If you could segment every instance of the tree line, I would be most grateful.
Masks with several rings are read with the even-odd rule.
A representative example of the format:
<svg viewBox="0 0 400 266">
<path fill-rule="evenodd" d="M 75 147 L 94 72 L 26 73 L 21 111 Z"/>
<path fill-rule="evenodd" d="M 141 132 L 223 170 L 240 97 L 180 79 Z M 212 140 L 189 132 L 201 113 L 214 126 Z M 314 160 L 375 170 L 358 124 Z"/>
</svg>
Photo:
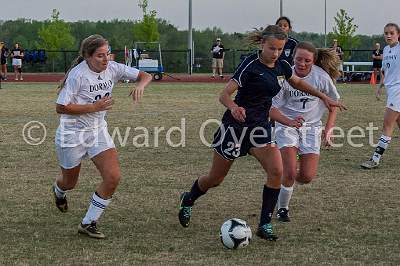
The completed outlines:
<svg viewBox="0 0 400 266">
<path fill-rule="evenodd" d="M 92 34 L 100 34 L 109 40 L 110 45 L 114 51 L 118 51 L 117 56 L 117 61 L 123 61 L 123 50 L 125 46 L 133 48 L 135 42 L 144 40 L 150 33 L 146 32 L 146 28 L 150 32 L 156 32 L 155 39 L 160 41 L 163 52 L 163 60 L 167 72 L 185 72 L 187 61 L 187 31 L 179 29 L 164 19 L 156 18 L 155 12 L 146 10 L 147 6 L 142 6 L 144 16 L 142 20 L 121 20 L 117 19 L 109 21 L 87 21 L 67 22 L 61 19 L 58 10 L 53 11 L 50 19 L 43 21 L 22 18 L 14 20 L 0 21 L 0 40 L 6 42 L 10 48 L 15 42 L 19 42 L 24 49 L 44 49 L 48 51 L 55 51 L 62 50 L 69 51 L 67 57 L 61 53 L 48 52 L 47 54 L 53 70 L 58 71 L 64 71 L 64 65 L 68 65 L 77 54 L 81 40 Z M 226 57 L 228 70 L 232 71 L 235 64 L 239 63 L 240 57 L 247 50 L 255 49 L 247 44 L 245 39 L 247 34 L 238 32 L 230 33 L 224 32 L 217 27 L 200 30 L 194 29 L 193 34 L 195 63 L 200 73 L 209 71 L 210 48 L 216 38 L 221 38 L 226 49 L 228 49 Z M 372 50 L 374 42 L 379 42 L 384 45 L 383 35 L 354 35 L 354 30 L 351 37 L 344 39 L 342 46 L 346 50 Z M 300 41 L 310 41 L 318 47 L 324 47 L 325 36 L 322 34 L 306 32 L 292 32 L 291 36 Z M 348 53 L 346 60 L 359 61 L 365 61 L 370 60 L 370 51 Z M 342 33 L 334 30 L 327 35 L 328 47 L 334 38 L 340 38 Z M 342 13 L 342 23 L 349 23 L 354 26 L 347 15 Z M 340 22 L 336 21 L 336 27 Z M 340 11 L 337 15 L 339 19 Z M 147 14 L 147 23 L 145 20 Z"/>
</svg>

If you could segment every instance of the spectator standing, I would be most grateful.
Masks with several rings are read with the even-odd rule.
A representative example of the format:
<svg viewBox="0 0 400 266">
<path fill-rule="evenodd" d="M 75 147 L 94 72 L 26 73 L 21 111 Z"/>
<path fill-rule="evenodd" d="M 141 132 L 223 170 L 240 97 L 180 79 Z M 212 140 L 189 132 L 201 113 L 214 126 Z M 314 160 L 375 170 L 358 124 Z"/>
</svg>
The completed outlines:
<svg viewBox="0 0 400 266">
<path fill-rule="evenodd" d="M 3 80 L 7 80 L 7 58 L 9 55 L 9 50 L 6 46 L 4 42 L 1 41 L 0 44 L 0 66 L 1 64 L 0 73 L 0 78 Z"/>
<path fill-rule="evenodd" d="M 371 85 L 375 85 L 375 84 L 378 79 L 377 80 L 378 75 L 378 73 L 381 80 L 382 78 L 382 68 L 383 52 L 380 48 L 380 43 L 375 43 L 375 48 L 372 53 L 373 65 L 373 74 L 372 72 L 373 77 L 373 81 L 376 81 Z M 381 92 L 382 94 L 382 89 L 380 86 L 376 86 L 375 91 L 375 95 L 377 100 L 380 100 Z"/>
<path fill-rule="evenodd" d="M 12 63 L 14 70 L 15 76 L 15 80 L 23 80 L 22 73 L 22 60 L 24 57 L 24 50 L 20 47 L 19 43 L 15 43 L 14 48 L 11 52 Z"/>
<path fill-rule="evenodd" d="M 221 79 L 222 77 L 223 79 L 223 65 L 225 50 L 220 38 L 217 38 L 216 41 L 217 42 L 213 44 L 211 49 L 212 57 L 212 70 L 213 74 L 212 77 L 215 78 L 215 74 L 216 76 L 217 72 Z"/>
<path fill-rule="evenodd" d="M 342 48 L 338 43 L 337 39 L 334 39 L 333 42 L 332 49 L 334 49 L 339 59 L 340 64 L 339 65 L 339 69 L 338 69 L 341 75 L 341 80 L 344 81 L 344 76 L 343 63 L 343 59 L 344 53 Z"/>
</svg>

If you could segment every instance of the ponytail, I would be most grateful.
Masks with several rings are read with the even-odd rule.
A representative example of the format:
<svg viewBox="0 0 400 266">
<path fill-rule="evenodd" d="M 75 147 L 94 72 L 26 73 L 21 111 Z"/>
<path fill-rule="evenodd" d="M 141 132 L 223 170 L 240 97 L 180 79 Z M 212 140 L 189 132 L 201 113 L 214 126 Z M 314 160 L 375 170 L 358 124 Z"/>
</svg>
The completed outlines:
<svg viewBox="0 0 400 266">
<path fill-rule="evenodd" d="M 328 73 L 334 83 L 336 83 L 336 79 L 341 75 L 339 71 L 339 67 L 340 63 L 339 58 L 334 50 L 331 49 L 321 48 L 319 49 L 318 50 L 318 55 L 315 64 L 316 65 L 320 67 L 326 72 Z"/>
<path fill-rule="evenodd" d="M 287 40 L 287 34 L 278 26 L 274 25 L 270 25 L 265 28 L 261 28 L 259 29 L 255 28 L 255 30 L 250 33 L 247 38 L 248 43 L 252 45 L 256 45 L 260 44 L 265 40 L 268 38 L 272 38 L 280 40 Z"/>
<path fill-rule="evenodd" d="M 64 87 L 65 85 L 66 80 L 68 77 L 68 75 L 72 68 L 73 68 L 79 64 L 84 61 L 84 57 L 80 55 L 78 57 L 74 59 L 71 65 L 65 75 L 61 82 L 58 86 L 58 95 Z"/>
</svg>

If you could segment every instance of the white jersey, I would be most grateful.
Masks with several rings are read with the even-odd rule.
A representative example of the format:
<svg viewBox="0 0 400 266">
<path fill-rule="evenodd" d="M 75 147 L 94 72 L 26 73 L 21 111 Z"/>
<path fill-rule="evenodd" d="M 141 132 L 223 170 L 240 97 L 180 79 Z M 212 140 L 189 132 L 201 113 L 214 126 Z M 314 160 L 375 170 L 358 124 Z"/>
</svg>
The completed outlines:
<svg viewBox="0 0 400 266">
<path fill-rule="evenodd" d="M 62 89 L 56 102 L 58 104 L 64 105 L 73 104 L 79 104 L 83 105 L 87 104 L 91 104 L 106 96 L 111 96 L 113 87 L 119 80 L 126 79 L 136 80 L 138 76 L 139 70 L 110 60 L 106 70 L 99 73 L 92 71 L 85 60 L 73 68 L 69 73 L 64 86 Z M 89 113 L 78 115 L 74 115 L 62 114 L 60 118 L 60 125 L 59 129 L 71 131 L 87 131 L 107 125 L 104 118 L 107 111 L 100 111 L 98 112 Z"/>
<path fill-rule="evenodd" d="M 282 88 L 272 101 L 272 106 L 279 109 L 283 115 L 291 119 L 293 119 L 300 115 L 305 119 L 305 123 L 311 125 L 316 123 L 320 123 L 323 114 L 327 109 L 324 103 L 319 98 L 293 88 L 292 86 Z M 330 77 L 323 69 L 315 65 L 313 65 L 309 74 L 301 80 L 303 80 L 318 90 L 327 95 L 334 100 L 338 100 L 340 97 L 335 86 Z"/>
<path fill-rule="evenodd" d="M 384 84 L 386 89 L 389 90 L 394 87 L 398 87 L 396 88 L 400 90 L 400 44 L 395 45 L 397 46 L 391 47 L 388 45 L 384 48 L 383 53 L 382 70 L 383 68 L 384 74 Z"/>
</svg>

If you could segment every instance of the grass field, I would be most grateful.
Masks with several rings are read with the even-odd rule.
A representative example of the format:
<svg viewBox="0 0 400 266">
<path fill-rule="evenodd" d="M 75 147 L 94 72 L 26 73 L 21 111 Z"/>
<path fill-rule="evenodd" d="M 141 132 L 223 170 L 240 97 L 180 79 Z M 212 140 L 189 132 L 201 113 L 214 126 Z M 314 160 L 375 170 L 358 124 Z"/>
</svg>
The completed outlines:
<svg viewBox="0 0 400 266">
<path fill-rule="evenodd" d="M 178 196 L 181 191 L 189 189 L 194 179 L 207 171 L 210 164 L 211 150 L 201 143 L 198 132 L 201 124 L 209 118 L 220 119 L 224 109 L 217 101 L 217 94 L 223 85 L 203 84 L 152 84 L 146 92 L 142 102 L 134 107 L 129 97 L 127 85 L 119 85 L 113 92 L 116 103 L 108 115 L 110 133 L 117 126 L 123 134 L 128 127 L 132 128 L 126 147 L 118 145 L 123 179 L 113 201 L 98 224 L 108 238 L 100 241 L 77 235 L 77 226 L 85 212 L 91 195 L 101 178 L 90 161 L 84 161 L 80 179 L 76 189 L 68 193 L 70 212 L 61 214 L 54 206 L 50 187 L 59 170 L 53 143 L 58 120 L 54 106 L 56 92 L 54 84 L 16 84 L 6 83 L 0 91 L 0 265 L 217 265 L 305 265 L 320 264 L 343 265 L 399 265 L 400 219 L 399 138 L 396 130 L 391 146 L 384 156 L 381 167 L 372 171 L 360 170 L 359 163 L 368 158 L 373 150 L 368 144 L 367 136 L 353 141 L 365 145 L 357 149 L 345 143 L 343 147 L 322 151 L 318 179 L 310 185 L 296 186 L 291 208 L 292 223 L 280 224 L 274 220 L 280 239 L 274 244 L 255 237 L 247 248 L 234 251 L 225 250 L 219 240 L 219 228 L 223 221 L 232 217 L 246 219 L 254 231 L 258 222 L 264 173 L 254 158 L 249 157 L 238 159 L 222 185 L 210 191 L 195 204 L 191 227 L 183 230 L 177 219 Z M 340 92 L 349 110 L 339 114 L 337 124 L 347 132 L 353 125 L 365 128 L 370 121 L 380 128 L 383 120 L 384 101 L 377 102 L 370 87 L 366 85 L 339 85 Z M 159 145 L 155 147 L 155 127 L 181 126 L 181 118 L 185 118 L 186 140 L 185 147 L 168 147 L 165 138 L 166 130 L 159 133 Z M 22 136 L 23 125 L 32 120 L 39 121 L 47 127 L 47 137 L 41 145 L 33 146 L 26 144 Z M 133 129 L 140 126 L 150 131 L 149 147 L 136 148 L 132 143 L 135 136 Z M 206 129 L 207 140 L 211 140 L 215 124 Z M 41 131 L 33 129 L 32 136 L 39 137 Z M 179 141 L 179 134 L 173 134 L 172 140 Z M 375 132 L 374 143 L 379 136 L 380 130 Z"/>
</svg>

